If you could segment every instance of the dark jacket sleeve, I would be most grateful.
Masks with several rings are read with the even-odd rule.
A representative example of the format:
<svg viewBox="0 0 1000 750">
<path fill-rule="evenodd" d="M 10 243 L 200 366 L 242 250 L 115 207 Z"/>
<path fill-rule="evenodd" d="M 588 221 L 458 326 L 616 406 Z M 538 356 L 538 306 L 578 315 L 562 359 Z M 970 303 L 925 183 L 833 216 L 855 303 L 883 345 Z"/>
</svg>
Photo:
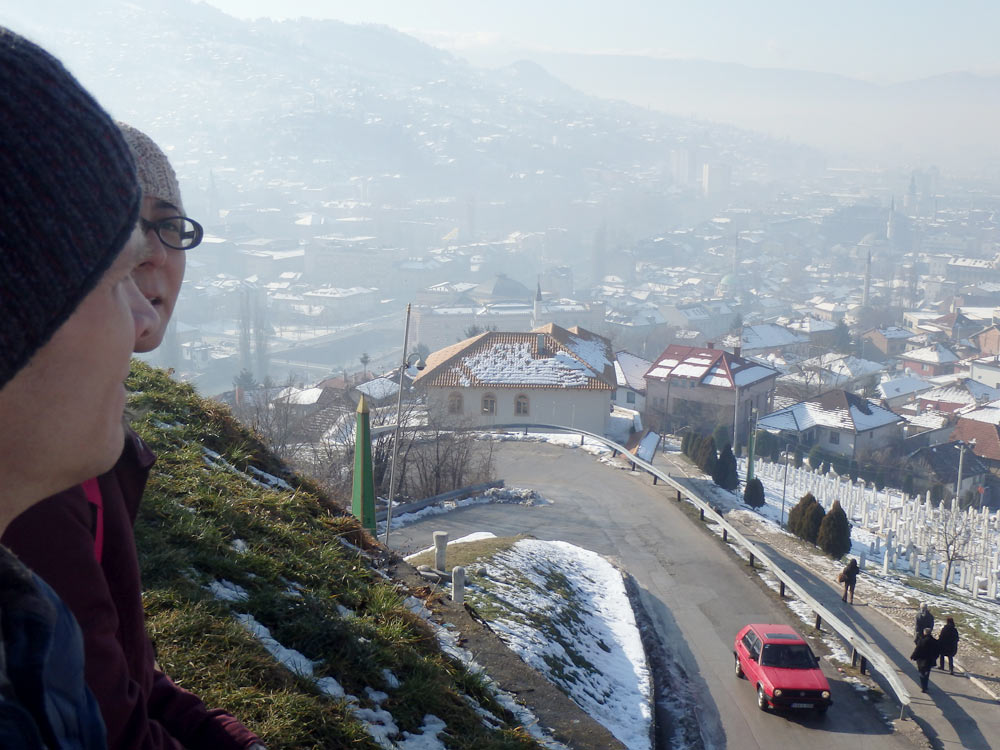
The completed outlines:
<svg viewBox="0 0 1000 750">
<path fill-rule="evenodd" d="M 181 749 L 160 725 L 148 720 L 141 687 L 130 676 L 127 660 L 116 637 L 119 621 L 117 611 L 101 567 L 95 558 L 91 510 L 81 489 L 77 487 L 36 504 L 12 522 L 3 538 L 5 543 L 32 569 L 56 591 L 74 614 L 83 632 L 87 682 L 98 702 L 108 730 L 109 747 L 116 749 Z"/>
<path fill-rule="evenodd" d="M 213 750 L 217 748 L 230 748 L 242 750 L 261 740 L 230 714 L 221 710 L 209 710 L 198 697 L 175 684 L 168 676 L 157 670 L 155 674 L 153 686 L 149 701 L 150 714 L 156 716 L 166 725 L 175 728 L 174 736 L 192 750 Z"/>
</svg>

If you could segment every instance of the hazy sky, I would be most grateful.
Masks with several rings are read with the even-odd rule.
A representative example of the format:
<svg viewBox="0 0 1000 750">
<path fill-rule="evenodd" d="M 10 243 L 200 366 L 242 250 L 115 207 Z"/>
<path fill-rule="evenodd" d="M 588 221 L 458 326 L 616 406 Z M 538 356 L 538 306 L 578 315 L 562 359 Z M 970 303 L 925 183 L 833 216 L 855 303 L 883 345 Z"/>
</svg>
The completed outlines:
<svg viewBox="0 0 1000 750">
<path fill-rule="evenodd" d="M 1000 3 L 995 0 L 845 0 L 813 2 L 800 0 L 503 0 L 206 0 L 236 17 L 313 17 L 386 24 L 453 51 L 475 63 L 504 64 L 538 49 L 565 51 L 621 52 L 733 62 L 760 67 L 779 67 L 838 73 L 883 82 L 892 82 L 959 70 L 1000 74 Z"/>
</svg>

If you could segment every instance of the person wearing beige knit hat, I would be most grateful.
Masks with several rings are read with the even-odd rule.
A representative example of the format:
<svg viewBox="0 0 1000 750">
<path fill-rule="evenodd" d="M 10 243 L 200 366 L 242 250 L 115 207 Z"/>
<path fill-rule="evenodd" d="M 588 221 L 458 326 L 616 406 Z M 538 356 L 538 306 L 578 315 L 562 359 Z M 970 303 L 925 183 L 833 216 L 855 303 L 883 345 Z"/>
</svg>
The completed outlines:
<svg viewBox="0 0 1000 750">
<path fill-rule="evenodd" d="M 106 728 L 109 750 L 252 750 L 263 747 L 258 737 L 234 717 L 222 710 L 210 710 L 197 696 L 179 687 L 155 665 L 153 648 L 145 629 L 138 556 L 132 527 L 155 456 L 135 432 L 127 428 L 120 457 L 111 471 L 48 498 L 14 519 L 1 540 L 50 584 L 68 605 L 81 624 L 86 655 L 85 678 L 98 703 Z M 201 242 L 202 229 L 185 215 L 176 176 L 164 152 L 147 136 L 132 126 L 117 123 L 134 159 L 142 193 L 137 232 L 144 240 L 145 250 L 131 274 L 140 294 L 151 304 L 156 316 L 153 324 L 137 330 L 132 346 L 139 353 L 158 347 L 174 308 L 183 279 L 186 251 Z"/>
<path fill-rule="evenodd" d="M 136 282 L 159 316 L 160 324 L 136 341 L 134 352 L 143 353 L 151 351 L 160 345 L 177 301 L 183 279 L 186 262 L 186 251 L 195 248 L 201 241 L 203 232 L 200 224 L 185 216 L 178 181 L 167 157 L 157 144 L 142 132 L 128 124 L 119 121 L 118 125 L 135 158 L 140 186 L 143 191 L 140 221 L 151 250 L 146 260 L 133 274 Z"/>
</svg>

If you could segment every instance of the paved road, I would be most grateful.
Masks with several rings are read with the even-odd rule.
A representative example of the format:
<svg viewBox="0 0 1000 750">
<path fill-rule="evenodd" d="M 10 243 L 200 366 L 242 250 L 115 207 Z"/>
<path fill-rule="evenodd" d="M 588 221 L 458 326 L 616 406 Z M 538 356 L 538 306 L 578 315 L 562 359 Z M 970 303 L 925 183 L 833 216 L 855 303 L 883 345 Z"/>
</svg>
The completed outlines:
<svg viewBox="0 0 1000 750">
<path fill-rule="evenodd" d="M 474 506 L 422 521 L 393 532 L 392 545 L 407 553 L 430 545 L 432 530 L 447 530 L 453 538 L 483 529 L 501 536 L 527 533 L 542 539 L 567 541 L 620 560 L 642 586 L 644 602 L 661 637 L 688 674 L 695 693 L 711 697 L 699 704 L 699 716 L 708 748 L 776 748 L 820 750 L 847 748 L 858 750 L 912 747 L 890 729 L 848 684 L 838 679 L 835 670 L 825 669 L 836 701 L 827 716 L 761 713 L 756 707 L 754 691 L 747 681 L 735 679 L 732 669 L 732 639 L 739 628 L 749 621 L 787 621 L 788 616 L 719 545 L 708 540 L 670 498 L 665 487 L 651 485 L 649 477 L 639 478 L 603 465 L 581 451 L 534 443 L 504 443 L 496 445 L 497 473 L 509 485 L 536 489 L 553 503 L 534 507 L 499 505 Z"/>
</svg>

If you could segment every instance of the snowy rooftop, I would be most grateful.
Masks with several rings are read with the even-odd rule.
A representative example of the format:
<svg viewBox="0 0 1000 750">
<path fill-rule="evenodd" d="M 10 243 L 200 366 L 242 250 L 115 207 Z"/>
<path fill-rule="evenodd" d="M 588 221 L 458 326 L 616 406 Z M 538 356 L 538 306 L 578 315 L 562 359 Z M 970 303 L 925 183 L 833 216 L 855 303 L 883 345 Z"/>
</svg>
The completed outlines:
<svg viewBox="0 0 1000 750">
<path fill-rule="evenodd" d="M 637 391 L 644 392 L 646 387 L 644 375 L 648 370 L 652 363 L 638 356 L 625 351 L 621 351 L 616 354 L 615 365 L 617 384 Z"/>
<path fill-rule="evenodd" d="M 905 395 L 917 393 L 931 389 L 932 385 L 923 379 L 913 376 L 903 376 L 884 381 L 878 386 L 879 395 L 883 398 L 889 399 Z"/>
<path fill-rule="evenodd" d="M 356 387 L 358 391 L 377 401 L 396 396 L 399 390 L 399 383 L 383 376 L 361 384 Z"/>
<path fill-rule="evenodd" d="M 759 364 L 721 349 L 712 349 L 684 346 L 675 344 L 668 347 L 647 372 L 645 377 L 655 379 L 682 378 L 698 380 L 702 385 L 727 388 L 744 387 L 778 375 L 778 371 L 765 365 Z"/>
<path fill-rule="evenodd" d="M 939 344 L 935 344 L 919 349 L 913 350 L 900 355 L 901 359 L 909 360 L 931 364 L 946 364 L 955 362 L 959 359 L 955 354 L 945 347 Z"/>
<path fill-rule="evenodd" d="M 613 357 L 608 340 L 577 327 L 569 330 L 550 324 L 529 332 L 488 332 L 435 352 L 428 357 L 428 367 L 415 380 L 425 386 L 457 387 L 550 387 L 612 390 L 616 383 Z"/>
<path fill-rule="evenodd" d="M 902 418 L 890 410 L 880 406 L 874 402 L 841 390 L 837 390 L 821 394 L 809 400 L 801 402 L 762 417 L 758 423 L 762 429 L 792 432 L 800 432 L 819 426 L 857 432 L 861 432 L 901 422 Z"/>
<path fill-rule="evenodd" d="M 759 324 L 761 325 L 745 326 L 742 331 L 741 344 L 744 350 L 749 351 L 778 348 L 799 344 L 808 343 L 808 337 L 794 332 L 785 327 L 772 324 Z M 736 339 L 732 337 L 732 344 L 736 344 Z M 728 339 L 725 343 L 731 345 Z"/>
</svg>

